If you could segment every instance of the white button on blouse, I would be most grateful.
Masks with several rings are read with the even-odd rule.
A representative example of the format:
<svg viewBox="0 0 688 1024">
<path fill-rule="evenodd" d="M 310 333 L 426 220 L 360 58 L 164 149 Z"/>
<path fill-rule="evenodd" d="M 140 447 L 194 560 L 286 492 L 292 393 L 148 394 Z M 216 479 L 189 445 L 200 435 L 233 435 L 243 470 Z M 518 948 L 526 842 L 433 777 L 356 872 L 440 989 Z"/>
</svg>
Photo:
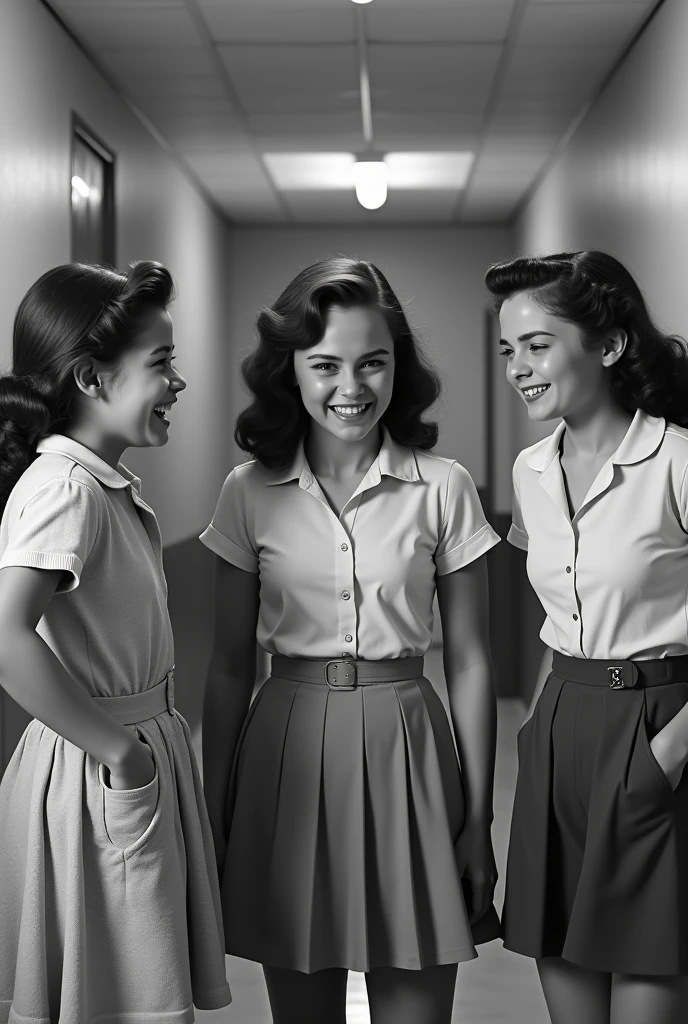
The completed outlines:
<svg viewBox="0 0 688 1024">
<path fill-rule="evenodd" d="M 435 575 L 454 572 L 485 553 L 500 540 L 485 519 L 473 480 L 457 462 L 396 445 L 386 430 L 379 455 L 338 517 L 333 511 L 308 465 L 301 445 L 289 470 L 277 473 L 251 461 L 234 469 L 225 481 L 211 525 L 200 538 L 214 552 L 243 570 L 260 573 L 260 607 L 257 640 L 268 653 L 296 657 L 329 658 L 340 654 L 348 643 L 352 657 L 372 660 L 425 655 L 432 639 Z"/>
<path fill-rule="evenodd" d="M 638 411 L 617 451 L 601 469 L 573 520 L 570 516 L 560 461 L 560 443 L 565 426 L 562 422 L 553 434 L 520 453 L 514 465 L 514 515 L 507 540 L 528 552 L 527 573 L 547 615 L 540 636 L 551 649 L 576 657 L 607 659 L 647 659 L 688 653 L 688 430 Z"/>
</svg>

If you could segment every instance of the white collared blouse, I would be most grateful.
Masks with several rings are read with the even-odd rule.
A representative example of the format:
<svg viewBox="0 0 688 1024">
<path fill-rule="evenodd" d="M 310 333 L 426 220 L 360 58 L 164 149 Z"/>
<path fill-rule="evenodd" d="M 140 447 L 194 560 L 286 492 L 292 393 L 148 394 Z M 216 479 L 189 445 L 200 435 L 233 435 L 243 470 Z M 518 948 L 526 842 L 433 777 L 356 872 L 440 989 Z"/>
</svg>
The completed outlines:
<svg viewBox="0 0 688 1024">
<path fill-rule="evenodd" d="M 507 540 L 527 552 L 527 575 L 547 615 L 539 637 L 552 649 L 569 656 L 602 659 L 651 659 L 688 653 L 688 430 L 638 410 L 621 444 L 599 472 L 576 515 L 571 521 L 560 462 L 560 444 L 565 425 L 561 422 L 552 435 L 519 453 L 513 469 L 514 497 L 513 521 Z"/>
<path fill-rule="evenodd" d="M 204 544 L 232 565 L 260 575 L 260 606 L 257 639 L 267 653 L 298 657 L 325 658 L 345 656 L 373 660 L 425 655 L 432 639 L 435 575 L 451 573 L 483 555 L 500 540 L 486 521 L 473 480 L 464 468 L 452 460 L 398 446 L 386 430 L 379 455 L 339 516 L 334 513 L 310 468 L 301 444 L 289 470 L 277 473 L 253 461 L 239 466 L 226 477 L 212 522 L 200 537 Z"/>
<path fill-rule="evenodd" d="M 63 570 L 63 577 L 37 630 L 71 675 L 92 695 L 115 696 L 139 692 L 161 681 L 174 662 L 172 632 L 167 607 L 167 589 L 163 569 L 161 537 L 155 515 L 140 495 L 140 480 L 120 464 L 116 471 L 83 445 L 66 436 L 53 435 L 38 443 L 39 456 L 24 472 L 10 494 L 0 525 L 0 567 L 19 566 Z"/>
</svg>

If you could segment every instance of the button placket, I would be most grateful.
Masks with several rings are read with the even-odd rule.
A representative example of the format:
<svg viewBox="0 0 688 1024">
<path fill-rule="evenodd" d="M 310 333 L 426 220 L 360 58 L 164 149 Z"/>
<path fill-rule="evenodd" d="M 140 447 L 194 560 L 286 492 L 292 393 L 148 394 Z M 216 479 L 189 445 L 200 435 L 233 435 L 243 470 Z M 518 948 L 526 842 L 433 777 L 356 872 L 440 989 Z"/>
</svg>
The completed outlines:
<svg viewBox="0 0 688 1024">
<path fill-rule="evenodd" d="M 347 508 L 337 522 L 335 559 L 336 569 L 336 595 L 338 618 L 337 646 L 342 657 L 357 657 L 354 640 L 357 632 L 356 624 L 357 614 L 355 598 L 355 566 L 353 546 L 347 527 Z"/>
</svg>

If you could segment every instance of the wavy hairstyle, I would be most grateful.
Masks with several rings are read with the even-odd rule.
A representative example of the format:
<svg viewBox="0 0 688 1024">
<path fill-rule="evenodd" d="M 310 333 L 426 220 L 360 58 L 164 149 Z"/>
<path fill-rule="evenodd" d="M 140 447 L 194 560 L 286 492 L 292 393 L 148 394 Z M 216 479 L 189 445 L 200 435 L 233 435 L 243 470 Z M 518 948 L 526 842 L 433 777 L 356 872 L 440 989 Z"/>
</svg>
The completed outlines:
<svg viewBox="0 0 688 1024">
<path fill-rule="evenodd" d="M 524 257 L 491 266 L 484 279 L 498 310 L 506 299 L 519 292 L 528 292 L 545 311 L 578 327 L 587 346 L 598 345 L 612 328 L 622 328 L 627 334 L 627 346 L 622 356 L 609 370 L 610 387 L 622 407 L 633 414 L 637 409 L 688 427 L 688 351 L 684 339 L 663 333 L 652 318 L 637 283 L 622 263 L 604 252 L 591 250 L 556 254 L 543 257 Z"/>
<path fill-rule="evenodd" d="M 438 398 L 441 388 L 439 377 L 420 349 L 400 303 L 383 274 L 369 262 L 340 257 L 325 260 L 307 267 L 290 283 L 271 307 L 263 309 L 257 320 L 259 345 L 242 363 L 242 377 L 253 402 L 238 416 L 234 436 L 238 445 L 268 468 L 277 469 L 290 465 L 299 442 L 308 430 L 310 420 L 294 380 L 293 351 L 310 349 L 323 338 L 328 310 L 334 306 L 345 309 L 364 307 L 379 309 L 385 319 L 394 343 L 395 371 L 392 399 L 381 420 L 397 443 L 419 449 L 430 449 L 437 443 L 438 423 L 423 420 L 422 415 Z"/>
<path fill-rule="evenodd" d="M 142 261 L 132 264 L 126 275 L 104 267 L 74 263 L 57 267 L 44 274 L 29 290 L 20 304 L 14 321 L 12 371 L 0 378 L 0 515 L 14 485 L 36 456 L 36 446 L 40 439 L 65 427 L 71 420 L 78 391 L 74 378 L 74 369 L 90 356 L 114 368 L 135 339 L 153 308 L 165 309 L 173 298 L 174 288 L 170 273 L 157 262 Z"/>
</svg>

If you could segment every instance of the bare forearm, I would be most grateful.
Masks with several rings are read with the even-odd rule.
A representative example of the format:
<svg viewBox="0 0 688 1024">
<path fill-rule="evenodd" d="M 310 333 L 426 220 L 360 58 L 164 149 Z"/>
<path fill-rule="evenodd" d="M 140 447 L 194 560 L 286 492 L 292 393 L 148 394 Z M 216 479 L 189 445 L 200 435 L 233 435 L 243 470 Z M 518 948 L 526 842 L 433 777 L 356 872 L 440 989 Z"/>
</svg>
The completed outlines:
<svg viewBox="0 0 688 1024">
<path fill-rule="evenodd" d="M 203 709 L 203 745 L 204 791 L 209 812 L 213 825 L 218 825 L 223 819 L 230 774 L 240 734 L 247 714 L 255 679 L 255 658 L 239 671 L 230 673 L 211 667 L 208 674 Z"/>
<path fill-rule="evenodd" d="M 117 775 L 130 758 L 137 742 L 136 735 L 117 722 L 89 696 L 69 674 L 42 638 L 33 630 L 2 631 L 0 638 L 0 683 L 10 696 L 30 714 L 55 732 L 80 748 L 108 767 L 113 774 Z"/>
<path fill-rule="evenodd" d="M 467 820 L 486 824 L 492 821 L 493 790 L 496 743 L 496 703 L 492 679 L 492 665 L 488 662 L 477 662 L 455 670 L 445 664 L 449 701 L 461 767 L 466 807 Z"/>
</svg>

